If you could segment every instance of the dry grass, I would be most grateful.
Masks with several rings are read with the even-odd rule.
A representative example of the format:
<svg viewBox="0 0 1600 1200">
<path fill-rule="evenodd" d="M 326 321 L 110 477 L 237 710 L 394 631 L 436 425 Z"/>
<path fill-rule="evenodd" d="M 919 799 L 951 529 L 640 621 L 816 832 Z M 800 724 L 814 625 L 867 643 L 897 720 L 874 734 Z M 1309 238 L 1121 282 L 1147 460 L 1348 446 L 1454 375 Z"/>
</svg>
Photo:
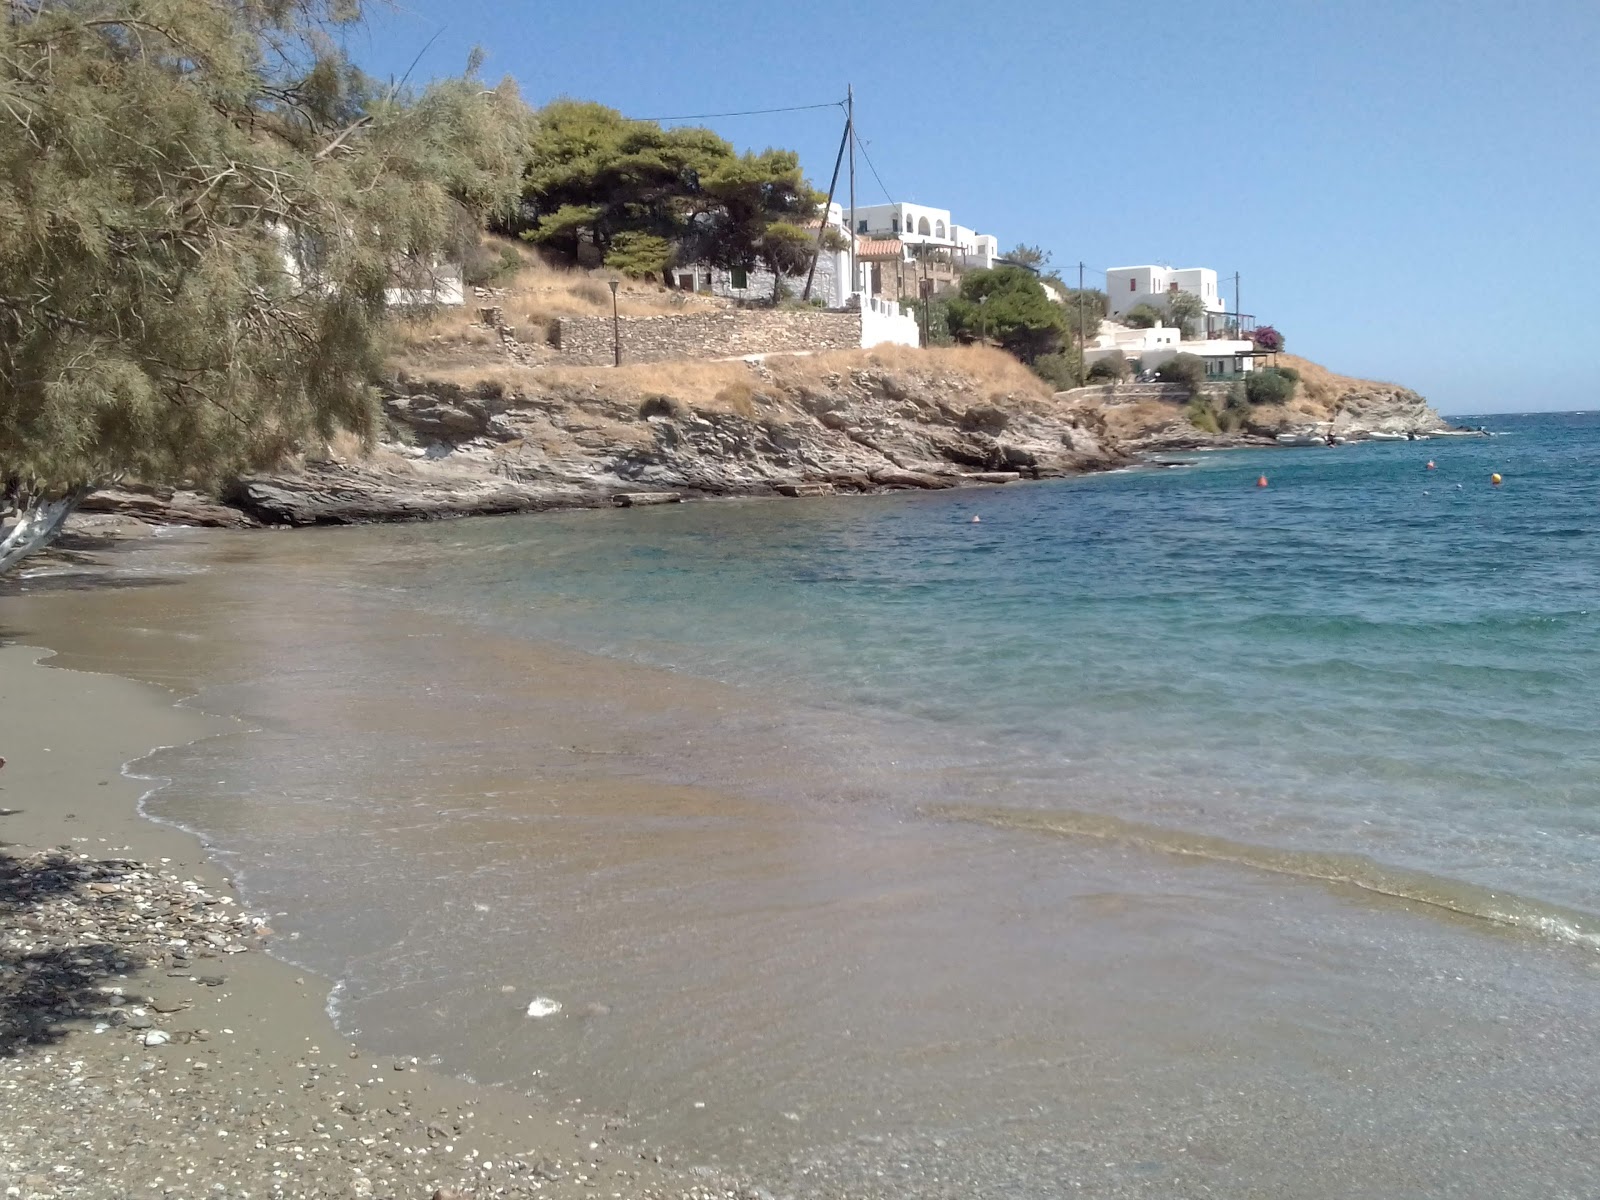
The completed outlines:
<svg viewBox="0 0 1600 1200">
<path fill-rule="evenodd" d="M 539 344 L 546 342 L 552 321 L 565 317 L 611 315 L 610 272 L 552 264 L 532 248 L 515 239 L 485 237 L 486 247 L 496 255 L 508 247 L 522 263 L 515 273 L 495 281 L 496 296 L 479 300 L 469 292 L 464 306 L 438 310 L 424 317 L 396 322 L 394 353 L 401 356 L 418 353 L 436 354 L 442 349 L 492 349 L 498 344 L 496 334 L 479 324 L 479 308 L 497 306 L 503 310 L 503 318 L 521 341 Z M 672 291 L 656 283 L 623 279 L 619 287 L 617 311 L 622 316 L 647 316 L 725 307 L 724 301 L 709 296 Z"/>
<path fill-rule="evenodd" d="M 1049 401 L 1054 390 L 1011 354 L 990 347 L 964 346 L 918 348 L 901 346 L 883 346 L 865 350 L 846 350 L 806 356 L 773 356 L 766 364 L 781 381 L 818 386 L 829 374 L 844 374 L 861 369 L 914 373 L 955 381 L 977 401 L 992 403 L 1023 400 Z"/>
<path fill-rule="evenodd" d="M 1277 356 L 1278 365 L 1292 368 L 1300 373 L 1300 385 L 1297 389 L 1295 399 L 1307 401 L 1321 408 L 1331 409 L 1347 392 L 1354 390 L 1393 389 L 1397 384 L 1361 379 L 1340 375 L 1318 364 L 1295 355 L 1284 353 Z"/>
</svg>

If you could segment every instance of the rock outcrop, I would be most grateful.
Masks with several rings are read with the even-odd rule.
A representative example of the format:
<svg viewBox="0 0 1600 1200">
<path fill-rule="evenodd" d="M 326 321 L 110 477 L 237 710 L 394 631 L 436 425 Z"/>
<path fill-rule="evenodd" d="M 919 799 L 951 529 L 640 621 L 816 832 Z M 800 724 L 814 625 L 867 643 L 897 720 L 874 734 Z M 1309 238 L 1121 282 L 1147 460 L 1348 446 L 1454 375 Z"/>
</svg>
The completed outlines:
<svg viewBox="0 0 1600 1200">
<path fill-rule="evenodd" d="M 296 525 L 415 519 L 605 504 L 623 493 L 676 492 L 692 495 L 789 495 L 974 486 L 1107 468 L 1127 461 L 1095 415 L 1060 402 L 1017 365 L 980 350 L 963 355 L 861 354 L 762 362 L 699 363 L 653 378 L 649 369 L 529 372 L 467 385 L 418 377 L 395 378 L 383 403 L 388 432 L 376 453 L 357 462 L 312 461 L 298 472 L 246 477 L 232 487 L 226 499 L 258 522 Z"/>
</svg>

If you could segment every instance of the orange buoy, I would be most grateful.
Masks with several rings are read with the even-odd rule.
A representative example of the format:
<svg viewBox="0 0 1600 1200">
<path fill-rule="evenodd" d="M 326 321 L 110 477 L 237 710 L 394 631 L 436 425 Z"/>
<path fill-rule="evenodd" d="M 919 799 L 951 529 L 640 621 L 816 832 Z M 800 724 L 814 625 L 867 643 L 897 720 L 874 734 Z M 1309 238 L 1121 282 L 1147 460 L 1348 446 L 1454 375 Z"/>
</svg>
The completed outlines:
<svg viewBox="0 0 1600 1200">
<path fill-rule="evenodd" d="M 1256 488 L 1264 488 L 1268 487 L 1268 478 L 1263 474 L 1258 477 L 1256 484 Z"/>
<path fill-rule="evenodd" d="M 1490 482 L 1494 486 L 1500 486 L 1503 482 L 1502 476 L 1498 473 L 1492 473 Z"/>
<path fill-rule="evenodd" d="M 1436 469 L 1436 465 L 1433 460 L 1429 460 L 1426 465 L 1426 470 L 1432 470 Z"/>
</svg>

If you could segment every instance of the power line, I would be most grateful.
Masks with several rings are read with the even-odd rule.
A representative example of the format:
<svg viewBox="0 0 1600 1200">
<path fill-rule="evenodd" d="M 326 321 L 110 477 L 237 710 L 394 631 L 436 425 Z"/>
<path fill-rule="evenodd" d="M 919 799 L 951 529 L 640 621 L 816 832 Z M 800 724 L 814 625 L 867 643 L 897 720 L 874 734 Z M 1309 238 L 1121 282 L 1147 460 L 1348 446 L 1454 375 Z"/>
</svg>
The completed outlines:
<svg viewBox="0 0 1600 1200">
<path fill-rule="evenodd" d="M 626 118 L 630 120 L 659 122 L 712 119 L 718 118 L 773 114 L 816 110 L 843 106 L 842 100 L 825 103 L 741 111 L 671 116 L 660 116 L 640 118 Z"/>
<path fill-rule="evenodd" d="M 864 145 L 858 137 L 857 142 L 863 156 L 885 196 L 891 204 L 897 203 L 883 182 Z"/>
</svg>

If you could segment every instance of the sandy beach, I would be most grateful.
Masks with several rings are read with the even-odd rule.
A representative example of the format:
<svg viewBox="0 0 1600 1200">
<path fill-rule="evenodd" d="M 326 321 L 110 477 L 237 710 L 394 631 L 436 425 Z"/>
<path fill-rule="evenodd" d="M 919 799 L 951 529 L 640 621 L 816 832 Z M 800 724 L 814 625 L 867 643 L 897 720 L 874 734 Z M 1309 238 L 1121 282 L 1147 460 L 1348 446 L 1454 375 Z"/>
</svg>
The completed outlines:
<svg viewBox="0 0 1600 1200">
<path fill-rule="evenodd" d="M 0 750 L 8 760 L 0 779 L 0 1079 L 7 1119 L 0 1128 L 0 1188 L 11 1197 L 195 1196 L 264 1197 L 594 1196 L 635 1197 L 761 1195 L 707 1172 L 675 1171 L 623 1143 L 614 1129 L 586 1126 L 535 1109 L 523 1098 L 437 1075 L 409 1059 L 367 1057 L 335 1033 L 325 1010 L 328 983 L 262 953 L 275 935 L 265 915 L 247 913 L 195 838 L 141 817 L 137 801 L 150 784 L 124 775 L 121 767 L 158 746 L 180 745 L 225 730 L 228 723 L 174 706 L 179 697 L 144 683 L 46 666 L 48 651 L 12 644 L 0 648 Z"/>
</svg>

